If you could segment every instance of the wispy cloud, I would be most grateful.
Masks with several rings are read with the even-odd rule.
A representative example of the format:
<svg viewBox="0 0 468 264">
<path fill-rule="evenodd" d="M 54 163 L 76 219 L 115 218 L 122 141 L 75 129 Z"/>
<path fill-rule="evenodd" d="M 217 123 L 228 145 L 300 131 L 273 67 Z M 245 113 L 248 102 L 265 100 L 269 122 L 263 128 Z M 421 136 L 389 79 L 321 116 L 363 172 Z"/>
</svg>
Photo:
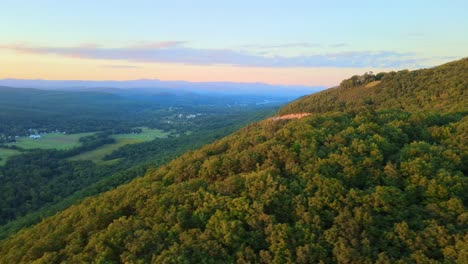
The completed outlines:
<svg viewBox="0 0 468 264">
<path fill-rule="evenodd" d="M 99 67 L 103 68 L 107 68 L 122 69 L 136 69 L 141 68 L 143 67 L 131 65 L 102 65 Z"/>
<path fill-rule="evenodd" d="M 302 42 L 298 42 L 296 43 L 274 44 L 268 45 L 244 45 L 240 47 L 244 48 L 248 48 L 265 49 L 271 49 L 290 48 L 313 48 L 322 46 L 322 45 L 318 43 Z"/>
<path fill-rule="evenodd" d="M 333 44 L 329 45 L 329 47 L 336 48 L 345 47 L 349 45 L 346 43 L 335 43 L 337 44 Z"/>
<path fill-rule="evenodd" d="M 158 49 L 171 48 L 179 46 L 183 46 L 181 45 L 188 43 L 185 41 L 164 41 L 160 42 L 142 42 L 132 45 L 131 48 L 148 49 Z"/>
<path fill-rule="evenodd" d="M 413 53 L 407 53 L 392 51 L 353 51 L 299 56 L 269 55 L 229 49 L 204 49 L 187 47 L 182 44 L 186 42 L 173 41 L 169 42 L 145 43 L 126 47 L 114 48 L 103 47 L 89 44 L 72 47 L 51 47 L 27 45 L 0 45 L 0 49 L 9 49 L 21 53 L 44 54 L 51 54 L 76 58 L 111 60 L 134 62 L 161 63 L 177 63 L 195 65 L 227 65 L 251 67 L 358 67 L 371 67 L 390 68 L 419 66 L 423 60 L 419 58 Z"/>
<path fill-rule="evenodd" d="M 326 47 L 333 48 L 339 48 L 349 46 L 349 44 L 343 42 L 330 44 L 324 44 L 308 42 L 298 42 L 296 43 L 275 44 L 269 45 L 245 45 L 241 46 L 241 48 L 262 49 L 277 49 L 298 48 L 305 48 L 303 49 L 312 48 Z"/>
</svg>

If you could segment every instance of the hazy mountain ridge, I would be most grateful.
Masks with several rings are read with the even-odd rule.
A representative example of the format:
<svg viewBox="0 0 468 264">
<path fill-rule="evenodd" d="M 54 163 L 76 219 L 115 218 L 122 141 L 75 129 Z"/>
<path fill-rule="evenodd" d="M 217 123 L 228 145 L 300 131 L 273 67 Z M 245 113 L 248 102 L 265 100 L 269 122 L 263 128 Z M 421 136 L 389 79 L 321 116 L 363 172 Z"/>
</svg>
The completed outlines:
<svg viewBox="0 0 468 264">
<path fill-rule="evenodd" d="M 387 74 L 373 88 L 358 79 L 343 82 L 340 87 L 303 98 L 283 108 L 279 114 L 307 112 L 313 114 L 298 120 L 262 121 L 251 125 L 221 140 L 189 153 L 156 170 L 150 170 L 145 177 L 72 207 L 2 242 L 0 253 L 2 263 L 16 263 L 36 260 L 41 263 L 79 262 L 232 263 L 409 263 L 459 263 L 468 258 L 467 237 L 467 175 L 468 171 L 466 79 L 468 59 L 458 61 L 428 70 Z M 425 84 L 413 84 L 419 74 L 424 76 Z M 378 97 L 382 94 L 392 95 L 388 104 L 385 96 Z"/>
<path fill-rule="evenodd" d="M 219 93 L 224 94 L 254 94 L 299 96 L 326 89 L 322 86 L 279 85 L 266 84 L 264 83 L 244 83 L 222 82 L 198 82 L 176 81 L 163 81 L 155 79 L 147 79 L 123 81 L 96 81 L 62 80 L 33 80 L 11 79 L 0 79 L 0 85 L 20 88 L 24 87 L 45 89 L 52 90 L 92 90 L 114 92 L 125 90 L 137 91 L 149 93 L 166 92 L 192 92 L 204 94 L 208 93 L 215 94 Z"/>
</svg>

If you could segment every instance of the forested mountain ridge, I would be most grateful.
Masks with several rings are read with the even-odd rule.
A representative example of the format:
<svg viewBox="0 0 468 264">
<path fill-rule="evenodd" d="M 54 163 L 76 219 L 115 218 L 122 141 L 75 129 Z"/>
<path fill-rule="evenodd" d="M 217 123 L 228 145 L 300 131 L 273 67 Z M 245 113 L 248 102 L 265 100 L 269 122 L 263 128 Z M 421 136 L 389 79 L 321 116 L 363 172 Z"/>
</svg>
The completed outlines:
<svg viewBox="0 0 468 264">
<path fill-rule="evenodd" d="M 463 59 L 432 68 L 413 71 L 404 70 L 395 72 L 372 74 L 367 73 L 361 76 L 354 76 L 345 80 L 337 87 L 315 94 L 304 97 L 282 108 L 280 114 L 300 113 L 300 112 L 323 113 L 333 111 L 359 111 L 361 108 L 371 106 L 375 109 L 399 109 L 407 111 L 415 111 L 422 110 L 435 112 L 440 111 L 467 111 L 468 107 L 466 103 L 468 80 L 468 58 Z"/>
<path fill-rule="evenodd" d="M 313 113 L 298 120 L 267 120 L 252 124 L 229 136 L 196 151 L 192 151 L 158 169 L 150 169 L 144 177 L 94 198 L 90 198 L 0 243 L 0 263 L 58 263 L 62 262 L 131 263 L 356 263 L 462 263 L 468 259 L 468 179 L 468 147 L 467 84 L 468 60 L 464 59 L 427 70 L 391 73 L 379 77 L 366 75 L 345 81 L 337 88 L 303 98 L 283 108 L 279 114 L 300 113 Z M 413 82 L 419 79 L 413 76 L 423 76 L 425 84 Z"/>
</svg>

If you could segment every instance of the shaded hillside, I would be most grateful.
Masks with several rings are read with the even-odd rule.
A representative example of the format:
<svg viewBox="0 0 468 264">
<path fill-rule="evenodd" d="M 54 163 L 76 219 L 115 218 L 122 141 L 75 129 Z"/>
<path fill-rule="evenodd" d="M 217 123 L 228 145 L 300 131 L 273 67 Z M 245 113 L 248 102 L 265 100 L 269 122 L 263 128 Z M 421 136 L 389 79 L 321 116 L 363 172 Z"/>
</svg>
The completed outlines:
<svg viewBox="0 0 468 264">
<path fill-rule="evenodd" d="M 361 263 L 461 263 L 468 258 L 468 214 L 466 206 L 468 199 L 468 137 L 468 124 L 466 90 L 467 59 L 428 70 L 442 73 L 425 77 L 427 87 L 407 81 L 400 89 L 387 88 L 383 84 L 403 82 L 399 77 L 419 75 L 411 71 L 385 75 L 382 82 L 368 89 L 380 89 L 383 94 L 394 93 L 391 100 L 405 102 L 404 107 L 388 103 L 376 95 L 372 104 L 366 101 L 372 93 L 361 92 L 365 88 L 343 86 L 302 99 L 284 108 L 280 113 L 321 112 L 293 120 L 267 120 L 253 124 L 217 142 L 186 154 L 161 168 L 149 170 L 146 176 L 68 209 L 0 243 L 0 263 L 18 263 L 36 260 L 40 263 L 81 262 L 112 263 L 126 262 L 131 263 Z M 446 95 L 431 99 L 413 99 L 412 94 L 437 94 L 434 90 L 447 91 Z M 458 69 L 460 74 L 454 75 L 446 68 Z M 404 93 L 404 87 L 418 87 Z"/>
</svg>

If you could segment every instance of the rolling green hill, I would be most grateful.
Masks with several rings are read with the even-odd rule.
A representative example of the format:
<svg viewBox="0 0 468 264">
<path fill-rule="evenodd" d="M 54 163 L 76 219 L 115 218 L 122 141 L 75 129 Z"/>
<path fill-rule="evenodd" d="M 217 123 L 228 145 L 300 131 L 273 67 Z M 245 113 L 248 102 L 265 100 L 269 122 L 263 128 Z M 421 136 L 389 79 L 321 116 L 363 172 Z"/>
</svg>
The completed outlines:
<svg viewBox="0 0 468 264">
<path fill-rule="evenodd" d="M 402 70 L 397 72 L 381 73 L 376 75 L 368 74 L 361 76 L 354 76 L 341 82 L 339 87 L 333 88 L 323 92 L 305 97 L 292 103 L 281 109 L 280 114 L 285 114 L 302 112 L 321 113 L 336 111 L 344 111 L 348 112 L 357 111 L 370 106 L 375 109 L 399 109 L 412 112 L 416 111 L 443 112 L 458 112 L 467 110 L 466 101 L 468 90 L 468 58 L 445 64 L 438 67 L 413 71 Z"/>
<path fill-rule="evenodd" d="M 5 240 L 0 243 L 0 263 L 135 263 L 422 263 L 464 263 L 468 257 L 468 178 L 468 115 L 467 86 L 468 58 L 430 69 L 358 76 L 344 81 L 339 87 L 300 99 L 283 108 L 279 114 L 311 113 L 298 119 L 270 119 L 252 124 L 229 136 L 195 151 L 191 151 L 162 167 L 149 170 L 144 177 L 71 207 Z"/>
</svg>

